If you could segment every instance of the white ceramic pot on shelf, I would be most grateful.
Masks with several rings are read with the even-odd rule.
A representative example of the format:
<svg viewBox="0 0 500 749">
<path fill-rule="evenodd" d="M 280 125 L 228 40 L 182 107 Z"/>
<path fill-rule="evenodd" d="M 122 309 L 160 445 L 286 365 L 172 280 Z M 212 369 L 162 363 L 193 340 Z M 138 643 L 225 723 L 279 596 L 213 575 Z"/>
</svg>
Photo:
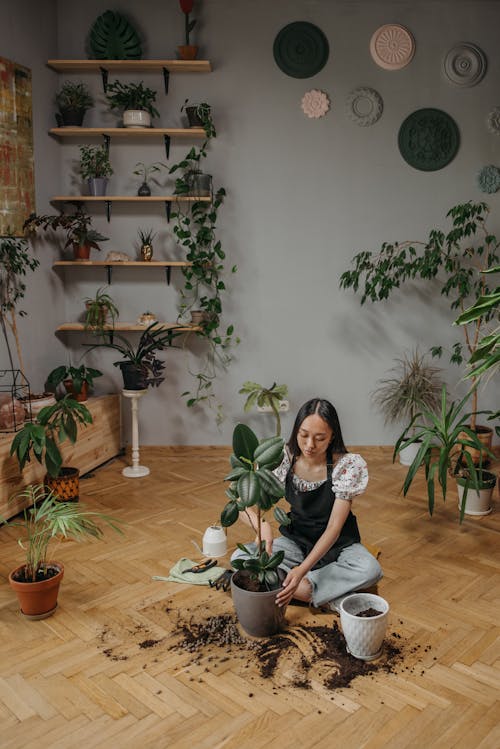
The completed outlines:
<svg viewBox="0 0 500 749">
<path fill-rule="evenodd" d="M 341 627 L 345 638 L 348 652 L 356 658 L 367 661 L 375 660 L 381 655 L 383 642 L 388 622 L 389 604 L 385 599 L 377 595 L 368 593 L 356 593 L 345 597 L 341 603 L 340 610 Z M 368 609 L 373 609 L 380 612 L 377 616 L 358 616 Z"/>
<path fill-rule="evenodd" d="M 151 115 L 146 110 L 125 110 L 123 114 L 123 125 L 127 128 L 151 128 Z"/>
</svg>

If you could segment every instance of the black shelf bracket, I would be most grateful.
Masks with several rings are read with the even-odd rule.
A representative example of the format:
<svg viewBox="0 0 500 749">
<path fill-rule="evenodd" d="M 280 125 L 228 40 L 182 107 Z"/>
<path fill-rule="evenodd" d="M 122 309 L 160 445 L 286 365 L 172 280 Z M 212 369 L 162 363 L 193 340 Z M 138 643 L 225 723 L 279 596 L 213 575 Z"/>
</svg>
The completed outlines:
<svg viewBox="0 0 500 749">
<path fill-rule="evenodd" d="M 170 329 L 167 334 L 168 338 L 168 346 L 172 346 L 172 341 L 173 339 L 172 332 Z"/>
<path fill-rule="evenodd" d="M 165 207 L 167 219 L 167 222 L 170 222 L 171 210 L 171 201 L 165 201 Z"/>
<path fill-rule="evenodd" d="M 111 136 L 107 134 L 103 134 L 104 144 L 106 151 L 109 157 L 109 154 L 110 146 Z"/>
<path fill-rule="evenodd" d="M 110 285 L 111 285 L 112 277 L 112 266 L 108 265 L 106 265 L 107 279 L 107 284 Z"/>
<path fill-rule="evenodd" d="M 162 68 L 163 72 L 165 94 L 169 94 L 169 82 L 170 74 L 169 70 L 165 67 Z"/>
<path fill-rule="evenodd" d="M 108 223 L 110 222 L 111 214 L 111 201 L 107 200 L 106 203 L 106 215 Z"/>
<path fill-rule="evenodd" d="M 166 277 L 167 285 L 170 285 L 171 279 L 171 268 L 170 266 L 166 266 L 165 270 L 166 272 Z"/>
<path fill-rule="evenodd" d="M 166 157 L 168 161 L 170 150 L 171 139 L 170 135 L 166 134 L 165 133 L 164 138 Z"/>
<path fill-rule="evenodd" d="M 108 69 L 104 68 L 105 67 L 100 66 L 100 70 L 102 79 L 103 90 L 105 94 L 107 90 L 109 72 Z"/>
</svg>

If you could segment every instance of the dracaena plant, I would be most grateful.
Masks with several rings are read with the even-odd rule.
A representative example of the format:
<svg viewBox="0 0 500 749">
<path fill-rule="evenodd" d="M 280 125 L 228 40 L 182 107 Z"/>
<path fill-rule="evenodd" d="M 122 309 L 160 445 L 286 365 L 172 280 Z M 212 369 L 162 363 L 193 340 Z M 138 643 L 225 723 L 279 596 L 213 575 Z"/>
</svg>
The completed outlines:
<svg viewBox="0 0 500 749">
<path fill-rule="evenodd" d="M 284 552 L 280 551 L 270 555 L 265 551 L 265 543 L 262 539 L 260 530 L 261 520 L 266 512 L 274 508 L 274 515 L 279 524 L 289 524 L 289 519 L 285 512 L 275 505 L 284 495 L 284 486 L 272 472 L 282 461 L 284 441 L 281 437 L 271 437 L 259 441 L 254 432 L 245 424 L 237 424 L 232 437 L 233 453 L 230 458 L 231 470 L 224 480 L 230 482 L 225 494 L 230 498 L 221 514 L 221 523 L 225 528 L 237 522 L 240 512 L 246 512 L 248 508 L 254 507 L 257 515 L 257 549 L 254 555 L 242 543 L 237 546 L 251 557 L 233 560 L 232 565 L 239 570 L 246 570 L 266 588 L 272 589 L 278 586 L 278 576 L 277 569 L 284 556 Z"/>
</svg>

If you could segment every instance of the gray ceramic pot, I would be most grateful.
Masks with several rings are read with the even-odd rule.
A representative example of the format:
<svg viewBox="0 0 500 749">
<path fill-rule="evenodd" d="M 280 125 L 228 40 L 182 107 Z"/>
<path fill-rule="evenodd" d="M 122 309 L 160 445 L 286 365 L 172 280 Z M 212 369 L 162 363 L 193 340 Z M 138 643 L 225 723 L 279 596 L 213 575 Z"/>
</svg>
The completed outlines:
<svg viewBox="0 0 500 749">
<path fill-rule="evenodd" d="M 242 571 L 236 571 L 231 578 L 231 590 L 233 602 L 239 622 L 244 630 L 251 636 L 262 637 L 274 635 L 285 627 L 285 613 L 286 607 L 278 607 L 275 602 L 276 596 L 281 588 L 270 591 L 256 592 L 246 590 L 237 583 L 241 581 Z"/>
</svg>

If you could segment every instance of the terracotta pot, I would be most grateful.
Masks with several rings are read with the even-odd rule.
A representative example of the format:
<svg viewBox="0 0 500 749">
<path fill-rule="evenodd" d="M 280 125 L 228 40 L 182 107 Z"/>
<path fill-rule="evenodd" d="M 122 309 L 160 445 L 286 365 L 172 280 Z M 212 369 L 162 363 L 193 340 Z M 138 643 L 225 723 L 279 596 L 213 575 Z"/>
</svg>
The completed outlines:
<svg viewBox="0 0 500 749">
<path fill-rule="evenodd" d="M 77 243 L 73 243 L 73 247 L 74 257 L 75 260 L 88 260 L 90 257 L 90 251 L 91 249 L 89 245 L 78 245 Z"/>
<path fill-rule="evenodd" d="M 196 59 L 198 52 L 198 46 L 192 45 L 179 45 L 178 50 L 179 58 L 183 60 L 192 60 Z"/>
<path fill-rule="evenodd" d="M 275 634 L 285 627 L 285 607 L 278 607 L 275 602 L 276 596 L 281 588 L 269 591 L 259 592 L 249 591 L 240 586 L 242 571 L 237 571 L 231 577 L 231 590 L 233 602 L 238 619 L 243 629 L 252 636 L 265 637 Z"/>
<path fill-rule="evenodd" d="M 73 379 L 65 379 L 63 383 L 67 393 L 72 395 L 74 399 L 78 402 L 84 402 L 88 400 L 88 383 L 84 380 L 82 383 L 81 389 L 79 393 L 75 393 L 73 386 Z"/>
<path fill-rule="evenodd" d="M 481 443 L 490 450 L 492 446 L 493 429 L 482 425 L 476 425 L 475 432 Z M 480 451 L 473 448 L 466 447 L 465 450 L 470 454 L 475 465 L 479 465 L 481 455 Z M 483 454 L 482 463 L 484 467 L 490 463 L 490 459 L 485 452 Z M 468 436 L 462 431 L 459 436 L 464 439 L 468 439 Z"/>
<path fill-rule="evenodd" d="M 75 502 L 79 500 L 79 469 L 70 467 L 62 467 L 58 477 L 52 477 L 46 474 L 44 478 L 44 484 L 53 491 L 60 501 L 68 502 L 73 501 Z"/>
<path fill-rule="evenodd" d="M 21 611 L 27 618 L 34 619 L 42 619 L 51 616 L 57 606 L 57 601 L 59 589 L 64 573 L 64 568 L 62 564 L 57 562 L 51 562 L 48 566 L 58 569 L 57 574 L 46 580 L 35 582 L 19 582 L 15 579 L 25 567 L 25 565 L 18 567 L 9 574 L 9 583 L 12 589 L 15 591 L 19 601 Z"/>
</svg>

